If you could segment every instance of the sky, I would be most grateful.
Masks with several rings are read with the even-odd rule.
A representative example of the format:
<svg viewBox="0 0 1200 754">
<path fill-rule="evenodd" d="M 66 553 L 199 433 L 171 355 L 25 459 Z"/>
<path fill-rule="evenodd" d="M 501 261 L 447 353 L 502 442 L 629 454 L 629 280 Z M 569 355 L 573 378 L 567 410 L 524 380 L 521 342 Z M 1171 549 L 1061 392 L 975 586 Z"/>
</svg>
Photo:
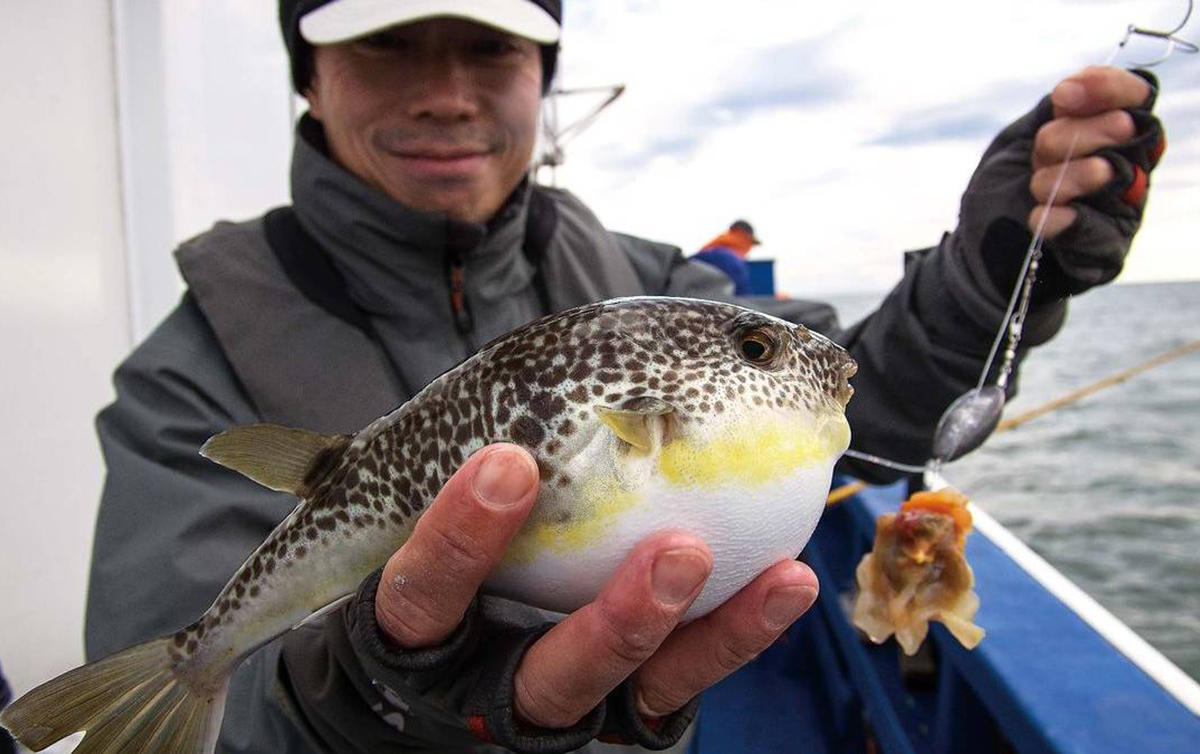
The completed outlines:
<svg viewBox="0 0 1200 754">
<path fill-rule="evenodd" d="M 1171 29 L 1186 13 L 1186 0 L 1006 0 L 1000 3 L 861 0 L 852 4 L 741 0 L 736 4 L 691 0 L 567 0 L 559 85 L 568 88 L 625 83 L 627 92 L 569 145 L 556 182 L 584 199 L 607 226 L 696 250 L 739 216 L 752 222 L 763 241 L 755 256 L 776 259 L 777 288 L 797 296 L 886 289 L 901 277 L 902 251 L 934 245 L 956 223 L 958 200 L 984 149 L 1002 127 L 1032 108 L 1059 80 L 1086 66 L 1108 60 L 1129 25 Z M 1177 55 L 1156 68 L 1163 90 L 1156 110 L 1168 129 L 1168 153 L 1154 174 L 1145 220 L 1120 280 L 1125 283 L 1200 278 L 1200 55 Z M 1162 47 L 1131 43 L 1113 62 L 1119 66 L 1155 59 Z M 563 124 L 587 111 L 599 95 L 579 95 L 559 100 Z M 1200 10 L 1180 34 L 1200 42 Z"/>
</svg>

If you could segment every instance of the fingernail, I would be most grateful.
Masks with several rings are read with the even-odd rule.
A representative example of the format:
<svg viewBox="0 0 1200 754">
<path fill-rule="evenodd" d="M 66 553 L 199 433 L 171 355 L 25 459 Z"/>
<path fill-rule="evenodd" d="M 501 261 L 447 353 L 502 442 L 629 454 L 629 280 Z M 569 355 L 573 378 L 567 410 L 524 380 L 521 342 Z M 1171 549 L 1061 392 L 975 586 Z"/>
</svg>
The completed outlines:
<svg viewBox="0 0 1200 754">
<path fill-rule="evenodd" d="M 1057 86 L 1052 95 L 1052 100 L 1054 104 L 1062 108 L 1069 109 L 1077 109 L 1083 105 L 1086 94 L 1085 88 L 1081 84 L 1070 81 L 1064 81 Z"/>
<path fill-rule="evenodd" d="M 787 627 L 809 608 L 816 599 L 817 593 L 813 588 L 806 586 L 778 587 L 769 592 L 763 606 L 763 616 L 767 623 L 773 628 L 778 630 Z"/>
<path fill-rule="evenodd" d="M 520 455 L 519 451 L 510 449 L 492 451 L 485 459 L 473 481 L 474 493 L 486 504 L 498 507 L 507 507 L 518 503 L 530 490 L 536 484 L 537 476 L 532 474 L 528 463 Z"/>
<path fill-rule="evenodd" d="M 680 549 L 662 553 L 655 560 L 652 572 L 652 588 L 655 598 L 668 605 L 677 605 L 692 595 L 707 576 L 708 566 L 706 559 L 695 549 Z"/>
</svg>

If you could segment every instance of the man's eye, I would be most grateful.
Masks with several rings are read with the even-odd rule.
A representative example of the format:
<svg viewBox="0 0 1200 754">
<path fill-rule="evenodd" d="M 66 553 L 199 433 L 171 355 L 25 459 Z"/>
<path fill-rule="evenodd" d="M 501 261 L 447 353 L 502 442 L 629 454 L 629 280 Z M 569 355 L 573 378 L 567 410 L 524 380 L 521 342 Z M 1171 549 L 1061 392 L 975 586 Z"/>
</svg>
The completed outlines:
<svg viewBox="0 0 1200 754">
<path fill-rule="evenodd" d="M 400 35 L 390 31 L 385 31 L 369 35 L 358 40 L 356 44 L 368 50 L 381 51 L 401 50 L 407 47 L 407 40 Z"/>
<path fill-rule="evenodd" d="M 485 38 L 476 40 L 472 44 L 472 50 L 475 54 L 490 57 L 502 57 L 516 53 L 519 49 L 516 43 L 508 39 L 502 38 Z"/>
</svg>

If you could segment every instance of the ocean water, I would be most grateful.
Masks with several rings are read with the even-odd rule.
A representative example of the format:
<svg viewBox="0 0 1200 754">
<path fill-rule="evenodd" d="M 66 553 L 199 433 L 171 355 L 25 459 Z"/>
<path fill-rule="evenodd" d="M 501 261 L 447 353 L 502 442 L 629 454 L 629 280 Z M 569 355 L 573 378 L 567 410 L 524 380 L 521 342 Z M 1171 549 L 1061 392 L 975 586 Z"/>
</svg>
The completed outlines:
<svg viewBox="0 0 1200 754">
<path fill-rule="evenodd" d="M 1041 555 L 1194 678 L 1200 679 L 1200 352 L 1194 352 L 1006 432 L 998 433 L 971 455 L 945 467 L 946 477 Z M 1018 397 L 1007 406 L 1005 416 L 1016 415 L 1200 337 L 1200 282 L 1106 286 L 1072 300 L 1068 321 L 1056 339 L 1034 351 L 1023 364 Z M 874 308 L 879 296 L 859 295 L 833 298 L 844 323 L 849 324 Z"/>
</svg>

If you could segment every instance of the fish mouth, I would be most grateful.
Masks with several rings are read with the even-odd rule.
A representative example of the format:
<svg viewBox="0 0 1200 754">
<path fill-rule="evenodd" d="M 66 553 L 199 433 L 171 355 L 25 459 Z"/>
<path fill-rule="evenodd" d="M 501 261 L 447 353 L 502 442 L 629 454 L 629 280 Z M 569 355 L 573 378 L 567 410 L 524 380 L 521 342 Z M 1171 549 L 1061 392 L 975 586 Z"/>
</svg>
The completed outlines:
<svg viewBox="0 0 1200 754">
<path fill-rule="evenodd" d="M 848 380 L 858 372 L 858 363 L 843 350 L 844 358 L 839 370 L 840 374 L 833 397 L 844 411 L 854 393 L 854 389 Z"/>
<path fill-rule="evenodd" d="M 802 353 L 806 353 L 816 363 L 818 376 L 823 391 L 835 401 L 840 409 L 844 410 L 855 390 L 848 381 L 858 372 L 858 364 L 845 348 L 825 336 L 810 330 L 802 325 L 795 324 L 792 335 L 796 346 Z"/>
<path fill-rule="evenodd" d="M 845 348 L 822 336 L 817 336 L 825 341 L 822 345 L 826 346 L 826 357 L 829 368 L 830 383 L 828 392 L 844 411 L 855 390 L 848 380 L 858 372 L 858 364 Z"/>
</svg>

